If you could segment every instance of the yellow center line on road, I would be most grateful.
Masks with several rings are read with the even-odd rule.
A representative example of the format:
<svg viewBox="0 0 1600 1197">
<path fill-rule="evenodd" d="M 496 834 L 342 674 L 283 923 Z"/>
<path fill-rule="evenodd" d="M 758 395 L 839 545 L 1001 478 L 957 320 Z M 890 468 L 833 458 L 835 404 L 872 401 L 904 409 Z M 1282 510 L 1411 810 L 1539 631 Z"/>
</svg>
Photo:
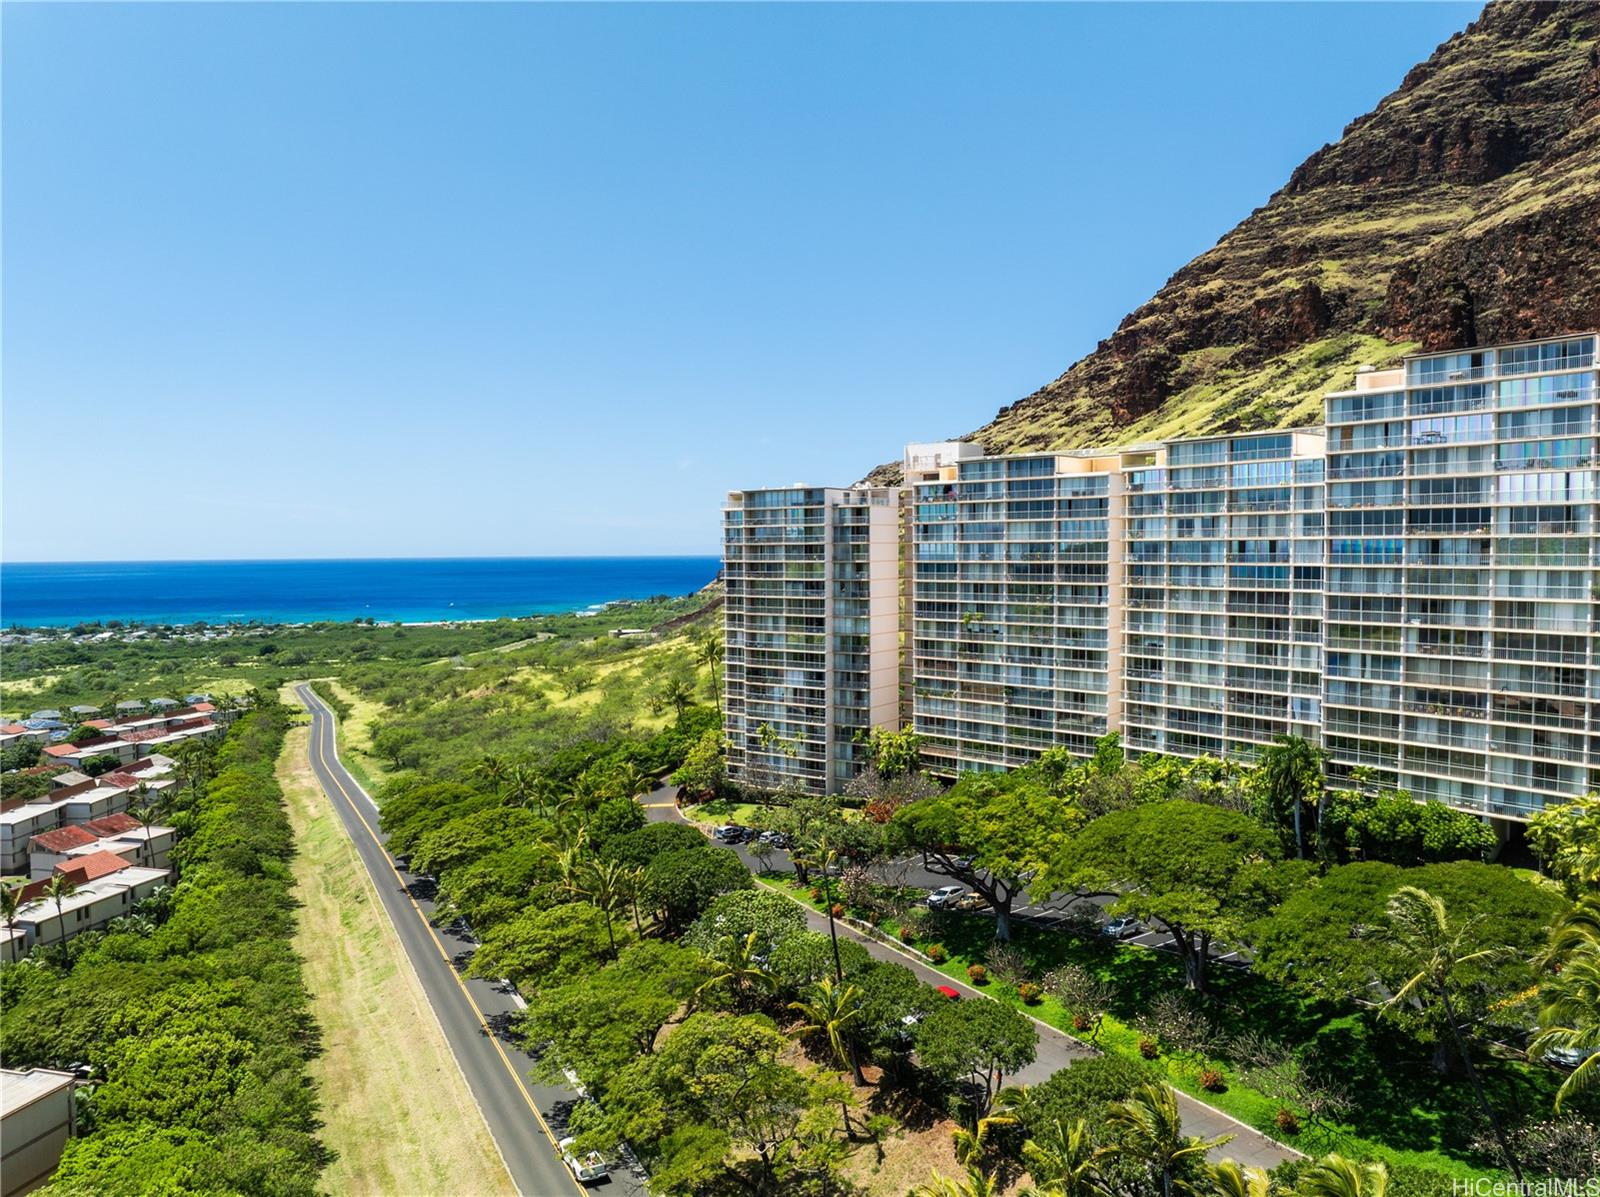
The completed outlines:
<svg viewBox="0 0 1600 1197">
<path fill-rule="evenodd" d="M 559 1143 L 536 1104 L 519 1070 L 513 1065 L 498 1038 L 490 1027 L 485 1016 L 462 979 L 394 862 L 383 847 L 383 842 L 363 813 L 352 795 L 329 765 L 320 737 L 311 737 L 326 774 L 338 788 L 351 808 L 378 846 L 412 908 L 423 925 L 429 939 L 439 952 L 450 975 L 456 982 L 478 1021 L 544 1133 L 559 1156 Z M 579 1194 L 587 1195 L 587 1191 L 563 1164 L 562 1170 Z M 332 718 L 331 713 L 323 710 L 324 718 Z"/>
</svg>

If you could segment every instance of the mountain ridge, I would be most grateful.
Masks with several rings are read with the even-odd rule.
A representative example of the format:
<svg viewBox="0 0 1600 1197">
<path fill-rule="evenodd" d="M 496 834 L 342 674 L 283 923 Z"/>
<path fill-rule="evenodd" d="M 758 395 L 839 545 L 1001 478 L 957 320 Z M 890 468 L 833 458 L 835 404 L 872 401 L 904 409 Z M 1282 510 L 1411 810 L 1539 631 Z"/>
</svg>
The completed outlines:
<svg viewBox="0 0 1600 1197">
<path fill-rule="evenodd" d="M 966 435 L 994 453 L 1061 448 L 1320 423 L 1322 393 L 1350 385 L 1360 364 L 1387 365 L 1406 352 L 1537 338 L 1600 325 L 1600 1 L 1498 0 L 1409 71 L 1396 90 L 1294 169 L 1285 185 L 1203 253 L 1185 265 L 1092 351 L 1048 384 L 1000 409 L 994 420 Z M 884 483 L 898 478 L 897 464 L 875 468 L 866 481 Z"/>
</svg>

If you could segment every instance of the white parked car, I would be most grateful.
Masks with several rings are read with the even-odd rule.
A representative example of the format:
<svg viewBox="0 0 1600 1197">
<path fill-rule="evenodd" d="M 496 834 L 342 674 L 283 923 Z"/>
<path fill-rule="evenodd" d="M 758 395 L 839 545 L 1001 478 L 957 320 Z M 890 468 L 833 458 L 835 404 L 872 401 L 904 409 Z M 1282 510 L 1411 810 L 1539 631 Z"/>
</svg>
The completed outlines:
<svg viewBox="0 0 1600 1197">
<path fill-rule="evenodd" d="M 604 1159 L 598 1152 L 592 1151 L 580 1157 L 573 1152 L 575 1140 L 572 1136 L 561 1140 L 558 1145 L 561 1152 L 563 1161 L 579 1182 L 586 1183 L 606 1179 L 609 1175 L 609 1169 Z"/>
<path fill-rule="evenodd" d="M 928 907 L 934 909 L 944 909 L 949 907 L 968 892 L 965 887 L 958 885 L 948 885 L 932 890 L 929 894 L 927 901 Z"/>
</svg>

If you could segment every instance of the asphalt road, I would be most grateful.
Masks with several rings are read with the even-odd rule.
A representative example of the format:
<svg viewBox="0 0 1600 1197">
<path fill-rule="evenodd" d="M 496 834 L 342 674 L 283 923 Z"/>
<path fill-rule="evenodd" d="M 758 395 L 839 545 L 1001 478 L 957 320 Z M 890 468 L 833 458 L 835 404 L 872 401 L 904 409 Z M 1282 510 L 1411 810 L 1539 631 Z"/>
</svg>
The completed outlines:
<svg viewBox="0 0 1600 1197">
<path fill-rule="evenodd" d="M 1233 1136 L 1231 1141 L 1210 1153 L 1213 1159 L 1232 1158 L 1245 1165 L 1269 1168 L 1301 1154 L 1181 1091 L 1177 1095 L 1185 1132 L 1199 1137 Z M 1036 1061 L 1005 1081 L 1009 1084 L 1037 1084 L 1078 1059 L 1098 1054 L 1082 1042 L 1036 1019 L 1039 1035 Z M 909 967 L 926 984 L 952 986 L 963 994 L 964 999 L 987 999 L 982 992 L 933 968 L 917 956 L 871 938 L 840 921 L 837 931 L 863 944 L 873 957 Z M 919 860 L 901 860 L 889 864 L 893 883 L 935 888 L 952 882 L 949 878 L 923 870 Z M 650 821 L 684 821 L 673 800 L 675 787 L 661 786 L 641 799 Z M 1062 908 L 1074 900 L 1072 895 L 1056 895 L 1047 904 L 1016 913 L 1042 924 L 1062 917 Z M 806 906 L 808 927 L 825 933 L 829 927 L 825 915 Z M 735 848 L 752 872 L 759 872 L 760 863 L 741 844 Z M 770 862 L 771 868 L 789 869 L 787 853 L 776 852 Z M 1154 933 L 1129 942 L 1169 939 L 1164 933 Z M 1113 899 L 1103 898 L 1097 904 L 1106 905 Z"/>
<path fill-rule="evenodd" d="M 311 714 L 309 753 L 311 766 L 368 871 L 489 1128 L 514 1184 L 524 1197 L 570 1197 L 585 1192 L 564 1165 L 555 1146 L 578 1095 L 570 1089 L 537 1084 L 528 1078 L 534 1064 L 508 1034 L 509 1021 L 520 1007 L 522 999 L 488 981 L 460 975 L 476 946 L 469 932 L 432 926 L 434 885 L 431 879 L 407 874 L 386 851 L 374 803 L 338 760 L 334 716 L 307 685 L 295 690 Z M 594 1191 L 641 1197 L 647 1192 L 642 1176 L 619 1166 L 610 1179 L 593 1186 Z M 405 1044 L 393 1044 L 392 1050 L 405 1051 Z"/>
</svg>

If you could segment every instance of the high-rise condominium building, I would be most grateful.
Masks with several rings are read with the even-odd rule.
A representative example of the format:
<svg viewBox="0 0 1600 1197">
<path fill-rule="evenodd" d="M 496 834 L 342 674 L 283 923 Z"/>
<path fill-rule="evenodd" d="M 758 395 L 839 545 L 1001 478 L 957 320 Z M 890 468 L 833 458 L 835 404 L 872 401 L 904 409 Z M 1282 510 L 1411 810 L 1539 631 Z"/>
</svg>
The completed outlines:
<svg viewBox="0 0 1600 1197">
<path fill-rule="evenodd" d="M 731 493 L 724 511 L 725 630 L 724 707 L 730 773 L 743 784 L 774 789 L 790 786 L 813 792 L 836 792 L 859 771 L 863 734 L 871 727 L 900 725 L 900 494 L 897 488 L 818 488 L 798 486 Z"/>
<path fill-rule="evenodd" d="M 1410 356 L 1398 370 L 1363 370 L 1353 391 L 1328 395 L 1323 428 L 1176 440 L 1114 448 L 988 456 L 970 442 L 909 446 L 902 487 L 747 491 L 731 494 L 726 513 L 728 597 L 727 699 L 730 773 L 743 783 L 838 791 L 860 767 L 862 729 L 913 721 L 933 772 L 1014 768 L 1057 746 L 1083 756 L 1110 730 L 1132 751 L 1247 759 L 1285 733 L 1322 742 L 1335 783 L 1364 766 L 1380 784 L 1486 815 L 1516 819 L 1600 785 L 1600 553 L 1596 336 L 1586 335 L 1468 352 Z"/>
</svg>

